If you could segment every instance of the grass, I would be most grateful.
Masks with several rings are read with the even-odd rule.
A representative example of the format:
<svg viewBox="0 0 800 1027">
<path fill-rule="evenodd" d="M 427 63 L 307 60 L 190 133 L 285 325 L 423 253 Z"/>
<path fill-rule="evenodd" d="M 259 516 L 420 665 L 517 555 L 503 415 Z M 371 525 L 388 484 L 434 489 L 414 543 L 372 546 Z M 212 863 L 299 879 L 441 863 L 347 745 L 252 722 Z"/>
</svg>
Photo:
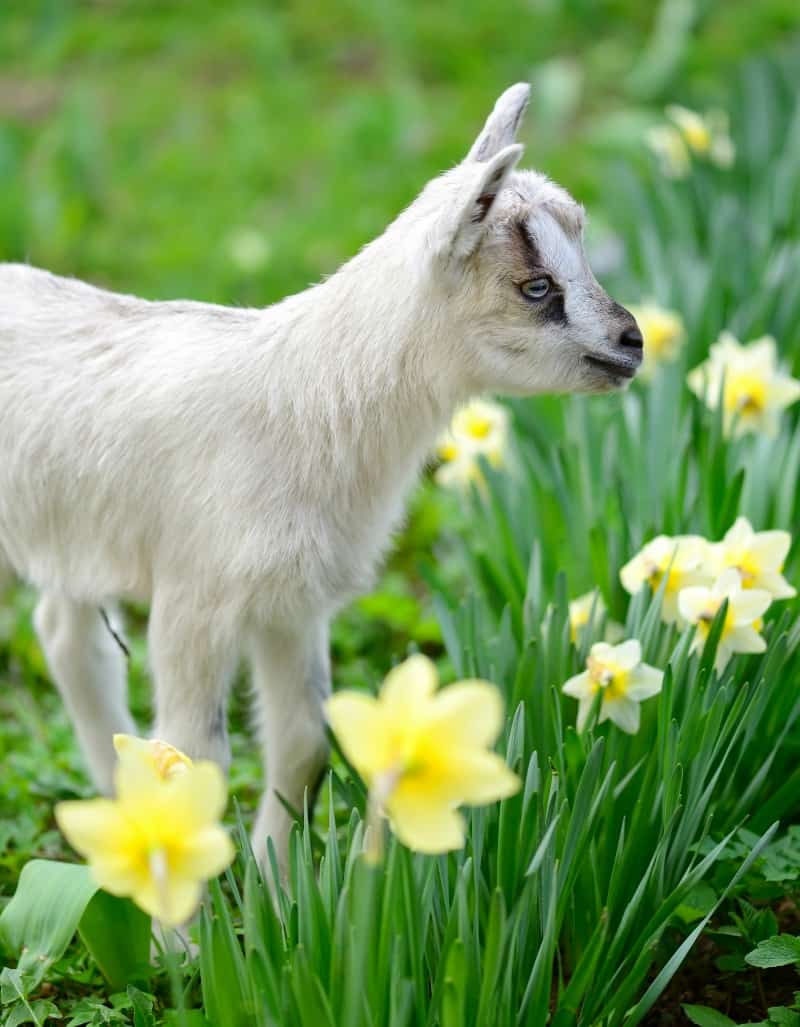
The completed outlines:
<svg viewBox="0 0 800 1027">
<path fill-rule="evenodd" d="M 516 473 L 487 475 L 489 489 L 462 502 L 425 481 L 380 590 L 344 613 L 333 632 L 336 684 L 372 688 L 409 647 L 424 648 L 453 676 L 481 674 L 502 687 L 510 715 L 501 747 L 526 782 L 522 795 L 471 815 L 467 847 L 446 859 L 414 856 L 394 842 L 377 871 L 356 858 L 363 830 L 364 789 L 338 758 L 315 820 L 293 838 L 292 883 L 274 911 L 243 839 L 238 863 L 210 896 L 197 929 L 200 953 L 178 968 L 190 1026 L 544 1024 L 571 1025 L 687 1022 L 669 982 L 680 966 L 705 968 L 708 987 L 695 986 L 689 1000 L 736 1018 L 794 1024 L 791 968 L 754 970 L 744 957 L 779 930 L 795 930 L 800 854 L 791 827 L 799 815 L 798 600 L 769 611 L 765 657 L 740 658 L 719 678 L 710 672 L 713 651 L 689 658 L 688 638 L 659 623 L 657 603 L 623 594 L 618 569 L 653 534 L 695 531 L 717 539 L 740 512 L 760 527 L 800 525 L 798 413 L 787 414 L 778 440 L 723 438 L 720 424 L 686 390 L 685 376 L 724 327 L 746 339 L 771 331 L 796 376 L 800 370 L 800 119 L 797 46 L 784 37 L 800 25 L 794 3 L 663 3 L 656 14 L 628 3 L 408 5 L 350 3 L 335 9 L 305 1 L 284 5 L 10 3 L 1 11 L 0 254 L 152 297 L 188 296 L 237 303 L 263 304 L 324 275 L 386 223 L 430 175 L 460 158 L 495 96 L 509 81 L 532 77 L 537 91 L 525 137 L 530 157 L 591 204 L 593 249 L 614 295 L 628 303 L 650 296 L 682 312 L 689 341 L 675 365 L 621 397 L 513 402 Z M 6 903 L 31 857 L 72 859 L 52 823 L 54 801 L 91 792 L 30 628 L 31 595 L 19 589 L 0 617 L 0 904 Z M 0 1015 L 8 1023 L 178 1024 L 167 964 L 133 974 L 131 988 L 112 989 L 82 942 L 74 941 L 40 972 L 13 977 L 17 951 L 0 980 Z M 669 669 L 664 694 L 646 706 L 641 731 L 630 739 L 607 725 L 576 735 L 573 704 L 558 686 L 581 667 L 590 636 L 570 645 L 566 599 L 595 586 L 652 663 Z M 729 173 L 698 166 L 688 183 L 664 180 L 644 150 L 641 134 L 668 101 L 728 106 L 739 156 Z M 241 704 L 233 712 L 233 792 L 247 823 L 261 786 Z M 133 611 L 132 700 L 142 723 L 150 716 L 140 611 Z M 800 552 L 794 547 L 785 573 L 800 582 Z"/>
</svg>

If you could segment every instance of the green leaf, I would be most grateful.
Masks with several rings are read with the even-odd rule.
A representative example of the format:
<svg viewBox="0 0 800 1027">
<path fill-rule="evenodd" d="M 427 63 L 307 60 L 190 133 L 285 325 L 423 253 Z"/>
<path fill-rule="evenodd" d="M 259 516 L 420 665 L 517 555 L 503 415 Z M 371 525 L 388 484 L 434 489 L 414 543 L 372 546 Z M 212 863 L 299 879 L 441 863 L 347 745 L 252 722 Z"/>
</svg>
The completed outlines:
<svg viewBox="0 0 800 1027">
<path fill-rule="evenodd" d="M 800 965 L 800 937 L 784 934 L 780 934 L 768 939 L 761 941 L 755 949 L 746 954 L 745 959 L 750 965 L 761 968 L 769 968 L 789 965 L 795 963 Z"/>
<path fill-rule="evenodd" d="M 683 1004 L 682 1008 L 691 1022 L 698 1025 L 698 1027 L 736 1027 L 735 1022 L 725 1015 L 709 1007 L 689 1004 Z"/>
</svg>

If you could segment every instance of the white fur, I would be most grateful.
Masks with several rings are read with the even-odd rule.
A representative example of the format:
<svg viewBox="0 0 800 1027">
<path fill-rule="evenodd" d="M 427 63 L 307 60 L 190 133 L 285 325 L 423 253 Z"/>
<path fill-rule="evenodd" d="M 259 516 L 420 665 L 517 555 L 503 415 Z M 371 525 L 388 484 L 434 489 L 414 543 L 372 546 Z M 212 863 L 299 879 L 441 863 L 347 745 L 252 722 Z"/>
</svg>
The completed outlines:
<svg viewBox="0 0 800 1027">
<path fill-rule="evenodd" d="M 225 715 L 228 684 L 243 650 L 250 654 L 263 729 L 268 784 L 297 806 L 328 758 L 319 703 L 328 691 L 327 622 L 342 604 L 368 585 L 431 444 L 459 402 L 482 390 L 523 392 L 607 389 L 621 382 L 585 362 L 585 354 L 616 354 L 619 330 L 633 322 L 595 283 L 582 252 L 580 210 L 565 193 L 538 174 L 513 172 L 522 149 L 512 140 L 527 98 L 527 87 L 517 85 L 502 96 L 467 160 L 429 184 L 417 200 L 375 241 L 324 283 L 266 309 L 232 309 L 191 302 L 153 303 L 107 292 L 23 265 L 0 266 L 0 560 L 43 592 L 35 621 L 54 677 L 70 709 L 96 783 L 105 791 L 111 786 L 112 732 L 133 730 L 125 702 L 125 663 L 99 612 L 118 597 L 150 601 L 149 645 L 156 692 L 155 734 L 191 753 L 228 762 Z M 563 284 L 568 325 L 546 324 L 509 278 L 512 224 L 524 218 L 545 264 Z M 271 791 L 265 796 L 255 833 L 257 848 L 271 832 L 282 851 L 289 822 Z"/>
</svg>

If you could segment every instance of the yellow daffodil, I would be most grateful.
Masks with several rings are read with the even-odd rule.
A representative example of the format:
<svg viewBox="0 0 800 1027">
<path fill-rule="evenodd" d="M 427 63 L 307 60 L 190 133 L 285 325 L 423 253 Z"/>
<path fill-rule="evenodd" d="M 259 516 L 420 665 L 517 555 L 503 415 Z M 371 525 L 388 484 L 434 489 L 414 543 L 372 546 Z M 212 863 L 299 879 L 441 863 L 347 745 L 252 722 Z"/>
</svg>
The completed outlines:
<svg viewBox="0 0 800 1027">
<path fill-rule="evenodd" d="M 691 168 L 691 162 L 689 150 L 680 132 L 673 125 L 659 125 L 651 128 L 646 135 L 647 144 L 659 162 L 663 174 L 669 178 L 682 179 L 687 177 Z"/>
<path fill-rule="evenodd" d="M 678 595 L 685 586 L 705 583 L 710 580 L 708 543 L 703 537 L 686 535 L 670 537 L 661 534 L 646 544 L 640 552 L 620 570 L 621 585 L 634 596 L 646 582 L 653 592 L 657 592 L 665 575 L 667 575 L 662 608 L 662 619 L 667 623 L 674 623 L 678 618 Z"/>
<path fill-rule="evenodd" d="M 497 687 L 482 681 L 462 681 L 437 692 L 438 678 L 434 664 L 422 655 L 414 655 L 389 673 L 377 698 L 351 691 L 336 692 L 326 703 L 327 718 L 343 750 L 369 787 L 372 808 L 388 816 L 394 833 L 406 846 L 424 853 L 442 853 L 464 845 L 464 820 L 456 808 L 463 803 L 478 805 L 496 801 L 517 792 L 521 782 L 500 757 L 489 750 L 503 727 L 503 705 Z"/>
<path fill-rule="evenodd" d="M 724 426 L 726 433 L 762 432 L 773 438 L 778 432 L 780 414 L 784 408 L 800 399 L 800 381 L 780 372 L 777 365 L 776 346 L 773 338 L 766 336 L 743 346 L 730 332 L 723 332 L 710 350 L 709 358 L 689 374 L 687 380 L 690 389 L 707 403 L 710 409 L 717 409 L 724 378 L 723 408 Z"/>
<path fill-rule="evenodd" d="M 585 671 L 569 679 L 563 686 L 563 693 L 580 701 L 576 725 L 579 732 L 583 730 L 594 704 L 598 692 L 602 692 L 598 723 L 610 720 L 626 733 L 635 734 L 640 726 L 640 703 L 662 691 L 663 673 L 641 661 L 641 644 L 636 640 L 628 640 L 614 646 L 604 642 L 595 643 L 590 650 Z"/>
<path fill-rule="evenodd" d="M 791 535 L 785 531 L 775 530 L 755 532 L 747 518 L 739 517 L 720 542 L 711 546 L 711 562 L 718 574 L 731 567 L 739 572 L 743 589 L 760 589 L 769 593 L 774 600 L 790 598 L 796 595 L 796 590 L 787 582 L 782 573 L 785 560 L 791 545 Z"/>
<path fill-rule="evenodd" d="M 651 378 L 657 366 L 674 358 L 685 340 L 685 328 L 681 316 L 676 312 L 663 308 L 652 302 L 648 302 L 641 305 L 633 305 L 629 307 L 638 324 L 644 338 L 644 361 L 640 374 L 644 380 Z"/>
<path fill-rule="evenodd" d="M 115 774 L 116 797 L 58 803 L 55 813 L 58 825 L 71 845 L 87 859 L 92 875 L 99 886 L 114 895 L 130 897 L 142 909 L 170 927 L 187 921 L 200 904 L 203 883 L 225 869 L 234 858 L 234 846 L 219 821 L 226 803 L 226 785 L 220 768 L 207 760 L 194 763 L 166 743 L 146 743 L 123 735 L 114 739 L 120 759 Z"/>
<path fill-rule="evenodd" d="M 741 576 L 736 570 L 729 568 L 723 572 L 712 586 L 696 586 L 683 589 L 678 599 L 681 616 L 686 623 L 696 625 L 696 632 L 692 645 L 693 650 L 702 649 L 709 634 L 713 620 L 724 602 L 728 603 L 725 620 L 716 654 L 715 665 L 717 672 L 722 673 L 733 653 L 759 653 L 765 651 L 767 643 L 759 633 L 762 618 L 773 598 L 768 591 L 754 588 L 743 590 Z"/>
<path fill-rule="evenodd" d="M 728 115 L 722 110 L 710 111 L 704 116 L 690 109 L 677 105 L 671 105 L 666 108 L 666 115 L 676 127 L 682 139 L 691 152 L 707 159 L 721 168 L 727 168 L 732 165 L 735 157 L 735 149 L 729 133 Z"/>
<path fill-rule="evenodd" d="M 481 477 L 479 458 L 484 457 L 492 467 L 500 467 L 505 463 L 508 438 L 508 414 L 504 407 L 487 401 L 476 399 L 457 411 L 446 434 L 439 442 L 438 455 L 442 462 L 436 473 L 436 479 L 440 484 L 465 487 L 473 482 L 480 483 Z"/>
<path fill-rule="evenodd" d="M 185 770 L 193 765 L 192 760 L 179 750 L 167 743 L 156 739 L 144 739 L 129 735 L 117 734 L 112 740 L 119 759 L 137 759 L 143 761 L 154 769 L 162 779 L 166 779 Z"/>
</svg>

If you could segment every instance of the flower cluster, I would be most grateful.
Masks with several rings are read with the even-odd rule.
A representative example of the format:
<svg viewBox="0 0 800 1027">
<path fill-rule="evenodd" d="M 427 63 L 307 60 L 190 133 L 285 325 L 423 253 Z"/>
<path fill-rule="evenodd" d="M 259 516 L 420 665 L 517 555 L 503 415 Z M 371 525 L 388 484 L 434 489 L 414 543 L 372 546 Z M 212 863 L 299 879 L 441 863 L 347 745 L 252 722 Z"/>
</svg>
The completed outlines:
<svg viewBox="0 0 800 1027">
<path fill-rule="evenodd" d="M 783 409 L 800 399 L 800 381 L 781 372 L 778 367 L 775 340 L 768 335 L 743 346 L 730 332 L 723 332 L 711 347 L 708 359 L 690 373 L 687 380 L 691 390 L 706 402 L 709 408 L 717 409 L 721 400 L 723 411 L 723 426 L 726 433 L 762 432 L 771 438 L 778 433 L 780 415 Z"/>
<path fill-rule="evenodd" d="M 508 440 L 508 414 L 505 408 L 495 403 L 477 398 L 459 409 L 454 416 L 448 430 L 439 442 L 437 451 L 441 464 L 436 473 L 436 481 L 442 485 L 466 488 L 472 483 L 481 484 L 480 458 L 484 458 L 492 466 L 498 468 L 506 463 Z"/>
<path fill-rule="evenodd" d="M 647 135 L 647 143 L 659 161 L 664 174 L 672 178 L 680 179 L 689 176 L 693 157 L 708 161 L 720 168 L 726 169 L 732 166 L 735 158 L 735 148 L 730 136 L 727 113 L 720 110 L 709 111 L 705 116 L 679 105 L 670 105 L 666 109 L 667 122 L 652 128 Z"/>
<path fill-rule="evenodd" d="M 624 588 L 633 595 L 646 585 L 654 594 L 662 587 L 662 620 L 681 626 L 695 625 L 694 648 L 701 648 L 707 638 L 710 626 L 723 603 L 727 602 L 727 610 L 716 655 L 716 669 L 721 673 L 733 653 L 763 652 L 766 643 L 760 633 L 761 619 L 772 601 L 793 597 L 796 593 L 783 576 L 783 566 L 791 544 L 791 536 L 785 531 L 755 532 L 746 517 L 739 517 L 720 542 L 712 543 L 699 536 L 659 536 L 652 540 L 621 569 L 620 578 Z"/>
<path fill-rule="evenodd" d="M 797 593 L 783 575 L 783 566 L 791 544 L 791 536 L 785 531 L 756 532 L 745 517 L 739 517 L 720 542 L 712 543 L 697 535 L 657 536 L 622 568 L 620 575 L 624 588 L 633 595 L 646 586 L 654 593 L 662 590 L 662 620 L 684 627 L 694 626 L 693 651 L 702 650 L 719 611 L 726 603 L 726 611 L 716 651 L 715 668 L 721 674 L 734 653 L 760 653 L 767 648 L 761 632 L 763 616 L 773 601 L 792 597 Z M 597 703 L 598 723 L 610 720 L 623 731 L 634 734 L 640 726 L 640 703 L 662 690 L 663 672 L 642 662 L 641 644 L 633 638 L 616 645 L 609 644 L 608 640 L 595 643 L 590 649 L 585 670 L 565 682 L 562 692 L 579 701 L 576 729 L 584 730 Z M 591 619 L 596 621 L 606 610 L 596 589 L 569 604 L 571 639 L 576 644 Z"/>
<path fill-rule="evenodd" d="M 195 763 L 167 743 L 117 735 L 113 740 L 119 759 L 115 774 L 115 797 L 62 802 L 55 809 L 57 823 L 70 844 L 86 859 L 96 883 L 111 894 L 130 897 L 142 909 L 169 927 L 186 923 L 200 904 L 203 882 L 221 873 L 234 859 L 234 844 L 219 823 L 228 796 L 222 771 L 216 764 L 205 761 Z"/>
<path fill-rule="evenodd" d="M 463 681 L 437 691 L 438 677 L 434 664 L 422 655 L 414 655 L 389 673 L 377 698 L 354 691 L 340 691 L 326 701 L 326 715 L 343 751 L 369 787 L 369 852 L 374 859 L 380 856 L 382 832 L 380 817 L 388 817 L 393 831 L 404 844 L 420 852 L 440 853 L 464 846 L 465 824 L 456 807 L 464 803 L 479 805 L 493 802 L 517 792 L 521 781 L 491 749 L 503 725 L 503 704 L 497 687 L 480 680 Z"/>
</svg>

